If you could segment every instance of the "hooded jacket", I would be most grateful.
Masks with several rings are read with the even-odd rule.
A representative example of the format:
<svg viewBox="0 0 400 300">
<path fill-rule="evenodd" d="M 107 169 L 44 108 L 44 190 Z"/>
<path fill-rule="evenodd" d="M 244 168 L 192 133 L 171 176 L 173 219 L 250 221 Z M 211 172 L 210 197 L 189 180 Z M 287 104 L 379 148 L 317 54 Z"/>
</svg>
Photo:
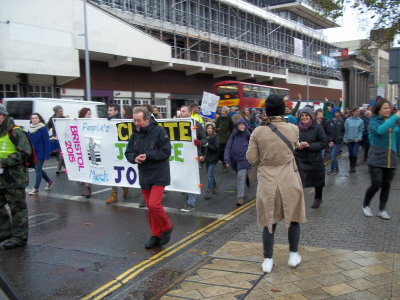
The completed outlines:
<svg viewBox="0 0 400 300">
<path fill-rule="evenodd" d="M 361 142 L 362 138 L 362 133 L 364 129 L 364 123 L 362 119 L 358 117 L 350 117 L 346 119 L 345 126 L 345 133 L 343 139 L 345 143 L 351 142 L 355 142 L 356 138 L 357 139 Z"/>
<path fill-rule="evenodd" d="M 395 114 L 389 118 L 385 118 L 378 116 L 371 117 L 369 124 L 369 135 L 370 147 L 368 153 L 368 158 L 367 162 L 369 166 L 385 168 L 392 168 L 396 169 L 398 160 L 397 151 L 397 144 L 400 140 L 400 131 L 397 122 L 400 118 Z"/>
<path fill-rule="evenodd" d="M 309 148 L 297 149 L 295 151 L 299 170 L 303 185 L 303 188 L 310 187 L 325 187 L 325 166 L 321 151 L 325 148 L 328 142 L 327 137 L 322 127 L 314 121 L 311 126 L 307 131 L 299 130 L 299 142 L 306 142 L 309 144 Z"/>
<path fill-rule="evenodd" d="M 326 101 L 323 107 L 324 115 L 324 117 L 328 120 L 329 120 L 334 118 L 334 113 L 331 114 L 328 110 L 328 107 L 329 103 L 327 102 Z M 343 102 L 344 101 L 340 101 L 339 103 L 338 110 L 340 110 L 342 106 Z M 331 111 L 332 113 L 333 111 L 333 107 Z"/>
<path fill-rule="evenodd" d="M 2 189 L 25 188 L 29 182 L 29 176 L 27 167 L 25 164 L 32 152 L 30 144 L 27 138 L 20 128 L 14 128 L 12 132 L 12 136 L 14 140 L 14 144 L 17 151 L 5 157 L 0 156 L 0 164 L 3 169 L 3 172 L 0 176 L 0 186 Z M 11 117 L 7 117 L 0 126 L 0 137 L 12 143 L 9 139 L 8 135 L 14 125 L 14 121 Z"/>
<path fill-rule="evenodd" d="M 153 186 L 166 186 L 170 185 L 170 173 L 169 158 L 171 155 L 171 145 L 169 137 L 164 128 L 158 125 L 159 124 L 155 121 L 151 119 L 146 127 L 139 128 L 141 130 L 134 129 L 129 141 L 125 154 L 128 161 L 133 164 L 136 164 L 135 160 L 139 154 L 146 154 L 146 159 L 143 163 L 138 164 L 139 178 L 139 184 L 142 189 L 149 189 Z"/>
<path fill-rule="evenodd" d="M 224 156 L 224 160 L 225 164 L 231 165 L 234 170 L 248 169 L 252 168 L 246 157 L 246 153 L 249 145 L 249 140 L 251 135 L 247 127 L 246 121 L 241 117 L 235 124 L 236 129 L 231 135 L 226 146 Z M 237 127 L 241 123 L 246 125 L 245 131 L 240 131 Z"/>
<path fill-rule="evenodd" d="M 337 120 L 334 119 L 335 113 L 336 111 L 340 111 L 341 110 L 337 107 L 333 107 L 331 112 L 332 114 L 332 118 L 327 122 L 329 128 L 330 134 L 328 137 L 328 141 L 337 144 L 339 144 L 343 142 L 343 137 L 345 133 L 345 120 L 341 119 L 342 118 L 337 118 Z"/>
</svg>

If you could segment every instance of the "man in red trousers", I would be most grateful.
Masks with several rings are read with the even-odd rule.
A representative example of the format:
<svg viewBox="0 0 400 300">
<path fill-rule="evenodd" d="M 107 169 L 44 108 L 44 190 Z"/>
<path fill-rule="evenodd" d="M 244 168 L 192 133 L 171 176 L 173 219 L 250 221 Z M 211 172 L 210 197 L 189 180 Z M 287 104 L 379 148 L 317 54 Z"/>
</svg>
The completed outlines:
<svg viewBox="0 0 400 300">
<path fill-rule="evenodd" d="M 150 118 L 150 113 L 145 107 L 135 107 L 133 111 L 133 119 L 136 128 L 131 135 L 125 154 L 128 161 L 133 164 L 138 164 L 139 176 L 139 182 L 148 210 L 148 216 L 151 233 L 151 237 L 145 245 L 146 248 L 152 248 L 167 244 L 170 240 L 173 229 L 172 225 L 161 203 L 165 186 L 170 185 L 170 173 L 169 158 L 171 154 L 171 145 L 170 140 L 165 129 L 157 124 L 157 122 Z"/>
</svg>

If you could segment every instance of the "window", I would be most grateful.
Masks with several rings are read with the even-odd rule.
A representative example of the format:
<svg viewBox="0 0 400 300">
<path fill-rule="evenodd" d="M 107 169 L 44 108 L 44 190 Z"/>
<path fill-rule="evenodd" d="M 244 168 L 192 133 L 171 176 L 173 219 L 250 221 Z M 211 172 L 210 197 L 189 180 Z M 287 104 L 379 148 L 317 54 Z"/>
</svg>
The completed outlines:
<svg viewBox="0 0 400 300">
<path fill-rule="evenodd" d="M 281 89 L 276 89 L 277 94 L 281 97 L 283 98 L 290 93 L 289 92 L 289 91 Z"/>
<path fill-rule="evenodd" d="M 131 105 L 131 99 L 129 98 L 124 98 L 126 99 L 120 98 L 114 98 L 113 103 L 115 103 L 119 105 L 120 105 L 121 111 L 120 109 L 121 113 L 124 105 Z"/>
<path fill-rule="evenodd" d="M 108 106 L 106 105 L 99 105 L 97 106 L 98 114 L 99 118 L 107 118 L 108 116 Z"/>
<path fill-rule="evenodd" d="M 243 86 L 243 97 L 254 98 L 261 98 L 261 94 L 262 94 L 258 86 L 246 85 L 245 83 Z"/>
<path fill-rule="evenodd" d="M 52 98 L 53 96 L 53 87 L 51 86 L 44 86 L 32 85 L 34 86 L 29 86 L 29 97 L 36 98 Z"/>
<path fill-rule="evenodd" d="M 157 106 L 158 108 L 158 110 L 160 114 L 162 117 L 162 118 L 166 118 L 167 116 L 167 108 L 166 106 L 162 107 L 163 106 Z"/>
<path fill-rule="evenodd" d="M 266 99 L 271 93 L 271 88 L 265 87 L 261 87 L 260 90 L 260 97 L 258 98 Z"/>
<path fill-rule="evenodd" d="M 155 104 L 157 107 L 159 112 L 163 119 L 167 117 L 167 99 L 163 98 L 155 98 Z"/>
<path fill-rule="evenodd" d="M 217 86 L 217 90 L 216 92 L 219 97 L 220 95 L 220 99 L 227 99 L 238 98 L 239 96 L 238 89 L 238 85 L 236 84 L 233 84 L 229 85 L 221 85 Z"/>
<path fill-rule="evenodd" d="M 19 96 L 18 89 L 18 85 L 16 84 L 1 84 L 0 82 L 0 99 L 5 98 L 15 98 Z"/>
<path fill-rule="evenodd" d="M 9 114 L 16 120 L 29 120 L 32 113 L 33 107 L 33 101 L 8 101 L 6 104 L 6 108 Z"/>
<path fill-rule="evenodd" d="M 135 106 L 139 106 L 145 103 L 150 104 L 151 104 L 151 99 L 136 99 L 134 100 L 133 101 L 133 105 Z"/>
</svg>

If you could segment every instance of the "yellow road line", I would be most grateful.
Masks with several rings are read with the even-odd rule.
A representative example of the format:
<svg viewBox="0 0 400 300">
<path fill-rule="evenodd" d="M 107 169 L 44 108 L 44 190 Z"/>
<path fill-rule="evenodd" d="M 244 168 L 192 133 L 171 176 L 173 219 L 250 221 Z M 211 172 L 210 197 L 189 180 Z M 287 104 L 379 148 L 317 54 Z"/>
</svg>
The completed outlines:
<svg viewBox="0 0 400 300">
<path fill-rule="evenodd" d="M 122 286 L 134 278 L 140 273 L 149 267 L 164 259 L 165 259 L 180 250 L 214 230 L 240 214 L 254 206 L 256 201 L 255 199 L 225 215 L 219 219 L 213 222 L 176 243 L 148 259 L 142 262 L 123 273 L 113 280 L 81 299 L 84 300 L 93 298 L 97 300 L 103 298 Z"/>
<path fill-rule="evenodd" d="M 325 166 L 329 166 L 327 165 L 331 164 L 331 160 L 329 160 L 325 162 Z M 345 155 L 343 154 L 339 154 L 341 155 L 337 155 L 337 159 L 339 159 Z"/>
</svg>

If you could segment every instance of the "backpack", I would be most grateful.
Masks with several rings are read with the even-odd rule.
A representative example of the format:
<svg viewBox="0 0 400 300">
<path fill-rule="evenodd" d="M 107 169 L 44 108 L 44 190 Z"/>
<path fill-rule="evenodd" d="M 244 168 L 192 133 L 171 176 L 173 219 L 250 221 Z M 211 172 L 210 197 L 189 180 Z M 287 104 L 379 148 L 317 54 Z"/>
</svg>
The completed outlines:
<svg viewBox="0 0 400 300">
<path fill-rule="evenodd" d="M 33 146 L 29 135 L 28 132 L 24 131 L 23 129 L 16 125 L 13 125 L 12 129 L 8 132 L 9 137 L 13 144 L 16 146 L 14 140 L 12 133 L 13 133 L 14 128 L 19 128 L 24 134 L 28 140 L 32 150 L 31 154 L 25 164 L 29 168 L 35 168 L 35 167 L 38 162 L 37 158 L 36 153 Z"/>
</svg>

